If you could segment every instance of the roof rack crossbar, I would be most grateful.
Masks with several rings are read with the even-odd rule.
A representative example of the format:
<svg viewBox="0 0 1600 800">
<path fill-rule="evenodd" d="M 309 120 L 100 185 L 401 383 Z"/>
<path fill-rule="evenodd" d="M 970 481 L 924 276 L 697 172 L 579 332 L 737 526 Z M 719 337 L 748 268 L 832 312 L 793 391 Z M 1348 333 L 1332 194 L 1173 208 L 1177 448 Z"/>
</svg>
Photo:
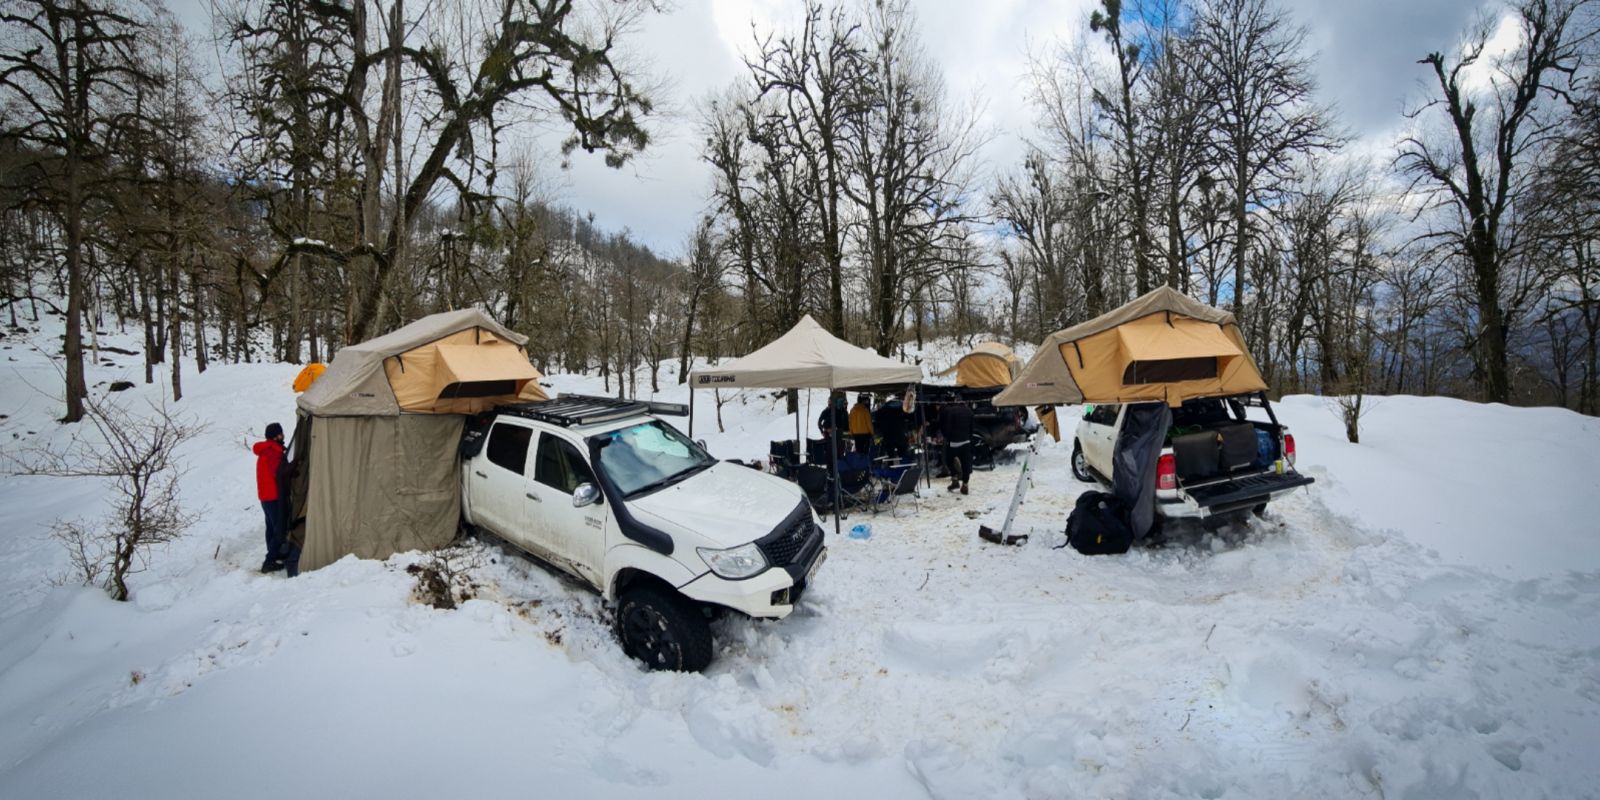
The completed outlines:
<svg viewBox="0 0 1600 800">
<path fill-rule="evenodd" d="M 555 399 L 498 406 L 497 411 L 504 413 L 568 427 L 595 424 L 643 414 L 649 412 L 649 405 L 643 402 L 582 395 L 562 395 Z"/>
</svg>

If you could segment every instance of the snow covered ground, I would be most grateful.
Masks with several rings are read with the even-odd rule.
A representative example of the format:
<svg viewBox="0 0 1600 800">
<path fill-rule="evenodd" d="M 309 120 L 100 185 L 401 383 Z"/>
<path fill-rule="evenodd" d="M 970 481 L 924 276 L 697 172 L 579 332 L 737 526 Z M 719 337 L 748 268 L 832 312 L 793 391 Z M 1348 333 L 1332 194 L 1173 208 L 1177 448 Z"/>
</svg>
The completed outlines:
<svg viewBox="0 0 1600 800">
<path fill-rule="evenodd" d="M 1589 509 L 1600 492 L 1600 423 L 1564 411 L 1486 406 L 1435 398 L 1385 398 L 1373 408 L 1360 446 L 1344 444 L 1340 424 L 1318 398 L 1288 397 L 1277 409 L 1297 435 L 1302 467 L 1319 481 L 1244 529 L 1117 557 L 1089 558 L 1055 548 L 1078 485 L 1067 474 L 1068 445 L 1043 446 L 1019 526 L 1033 534 L 1022 548 L 987 546 L 974 536 L 979 521 L 998 524 L 1017 476 L 1015 464 L 976 474 L 970 498 L 932 490 L 897 518 L 873 517 L 870 539 L 832 539 L 830 558 L 799 611 L 783 623 L 721 620 L 718 659 L 706 675 L 647 674 L 619 653 L 596 598 L 520 558 L 478 545 L 480 597 L 451 612 L 412 603 L 411 553 L 382 562 L 348 559 L 293 580 L 257 574 L 262 536 L 248 445 L 268 421 L 292 421 L 291 365 L 215 365 L 202 376 L 187 372 L 180 410 L 208 427 L 188 448 L 184 495 L 200 522 L 133 581 L 133 601 L 118 605 L 97 590 L 49 584 L 67 562 L 46 531 L 52 519 L 99 513 L 103 492 L 93 480 L 0 477 L 0 797 L 685 796 L 1019 798 L 1090 797 L 1600 797 L 1600 529 Z M 54 423 L 59 378 L 46 357 L 9 333 L 0 348 L 0 433 L 9 453 L 67 432 Z M 758 457 L 794 429 L 769 392 L 728 395 L 719 434 L 711 394 L 696 396 L 696 433 L 722 458 Z M 141 376 L 137 357 L 115 356 L 90 371 L 92 385 Z M 597 377 L 553 376 L 558 390 L 596 391 Z M 143 385 L 115 397 L 136 407 L 161 393 Z M 686 399 L 667 372 L 661 399 Z"/>
</svg>

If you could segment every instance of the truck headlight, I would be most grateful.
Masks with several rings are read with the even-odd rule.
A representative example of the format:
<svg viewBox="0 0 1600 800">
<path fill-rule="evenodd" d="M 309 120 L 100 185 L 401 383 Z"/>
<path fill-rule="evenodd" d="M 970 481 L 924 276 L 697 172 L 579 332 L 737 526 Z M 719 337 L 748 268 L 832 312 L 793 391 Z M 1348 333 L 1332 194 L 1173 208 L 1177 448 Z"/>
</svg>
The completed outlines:
<svg viewBox="0 0 1600 800">
<path fill-rule="evenodd" d="M 697 548 L 697 552 L 712 571 L 720 577 L 735 580 L 747 578 L 757 574 L 767 568 L 767 559 L 753 542 L 736 547 L 727 549 Z"/>
</svg>

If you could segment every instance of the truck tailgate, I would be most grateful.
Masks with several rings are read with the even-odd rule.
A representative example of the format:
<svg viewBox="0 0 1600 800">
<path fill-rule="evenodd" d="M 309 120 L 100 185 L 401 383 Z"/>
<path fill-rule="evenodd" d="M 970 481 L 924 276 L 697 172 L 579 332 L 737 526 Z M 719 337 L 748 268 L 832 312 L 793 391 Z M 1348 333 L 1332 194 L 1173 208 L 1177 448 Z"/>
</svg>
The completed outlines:
<svg viewBox="0 0 1600 800">
<path fill-rule="evenodd" d="M 1314 478 L 1290 471 L 1281 475 L 1271 472 L 1245 476 L 1194 487 L 1184 487 L 1183 491 L 1202 508 L 1210 508 L 1227 505 L 1314 483 Z"/>
</svg>

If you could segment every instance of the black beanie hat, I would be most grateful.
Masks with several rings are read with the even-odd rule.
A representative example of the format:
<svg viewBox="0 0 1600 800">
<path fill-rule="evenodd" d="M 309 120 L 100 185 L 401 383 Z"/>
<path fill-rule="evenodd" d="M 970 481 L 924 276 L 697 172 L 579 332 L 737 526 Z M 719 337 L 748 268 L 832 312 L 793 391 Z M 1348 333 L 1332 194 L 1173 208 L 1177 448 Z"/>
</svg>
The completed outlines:
<svg viewBox="0 0 1600 800">
<path fill-rule="evenodd" d="M 282 426 L 279 423 L 275 422 L 270 424 L 266 427 L 265 434 L 265 438 L 269 440 L 275 439 L 283 434 Z"/>
</svg>

